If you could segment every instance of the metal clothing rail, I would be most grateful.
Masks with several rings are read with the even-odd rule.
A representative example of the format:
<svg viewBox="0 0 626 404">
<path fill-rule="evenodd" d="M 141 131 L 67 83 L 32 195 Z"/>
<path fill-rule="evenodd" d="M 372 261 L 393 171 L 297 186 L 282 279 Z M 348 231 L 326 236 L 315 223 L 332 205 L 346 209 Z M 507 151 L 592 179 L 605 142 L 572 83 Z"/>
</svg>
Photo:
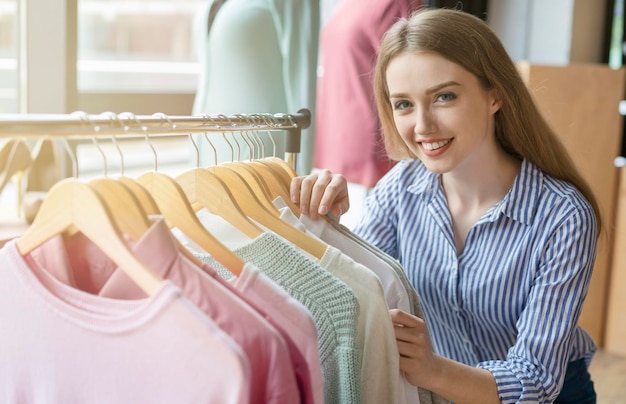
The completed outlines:
<svg viewBox="0 0 626 404">
<path fill-rule="evenodd" d="M 116 113 L 89 114 L 82 112 L 67 114 L 0 114 L 0 138 L 15 137 L 37 138 L 42 137 L 54 137 L 73 138 L 107 136 L 125 137 L 150 136 L 214 132 L 266 131 L 285 130 L 287 134 L 285 145 L 285 160 L 294 168 L 295 160 L 300 152 L 301 130 L 310 127 L 311 115 L 309 109 L 302 109 L 294 114 L 208 114 L 193 116 L 171 116 L 161 113 L 150 115 L 137 115 L 128 112 Z"/>
</svg>

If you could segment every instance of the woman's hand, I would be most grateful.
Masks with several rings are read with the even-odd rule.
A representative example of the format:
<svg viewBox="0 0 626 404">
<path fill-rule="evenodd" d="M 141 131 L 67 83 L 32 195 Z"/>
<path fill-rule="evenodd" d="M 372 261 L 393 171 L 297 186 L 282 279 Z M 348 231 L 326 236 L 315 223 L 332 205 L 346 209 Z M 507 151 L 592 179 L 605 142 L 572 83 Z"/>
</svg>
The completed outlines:
<svg viewBox="0 0 626 404">
<path fill-rule="evenodd" d="M 299 204 L 301 213 L 309 216 L 314 220 L 323 215 L 331 214 L 338 218 L 342 214 L 350 208 L 347 181 L 342 175 L 335 174 L 325 169 L 318 172 L 304 176 L 296 177 L 292 179 L 290 190 L 291 198 L 293 203 Z"/>
<path fill-rule="evenodd" d="M 400 369 L 405 372 L 407 380 L 412 384 L 416 386 L 423 386 L 427 383 L 427 379 L 432 378 L 435 369 L 437 365 L 437 358 L 433 351 L 425 322 L 420 318 L 405 312 L 397 309 L 394 309 L 389 311 L 393 325 L 400 358 Z"/>
<path fill-rule="evenodd" d="M 404 372 L 407 379 L 412 385 L 419 386 L 436 393 L 448 401 L 459 403 L 501 403 L 494 377 L 488 370 L 470 366 L 436 355 L 433 351 L 426 325 L 422 319 L 400 310 L 392 309 L 390 313 L 400 357 L 400 369 Z"/>
</svg>

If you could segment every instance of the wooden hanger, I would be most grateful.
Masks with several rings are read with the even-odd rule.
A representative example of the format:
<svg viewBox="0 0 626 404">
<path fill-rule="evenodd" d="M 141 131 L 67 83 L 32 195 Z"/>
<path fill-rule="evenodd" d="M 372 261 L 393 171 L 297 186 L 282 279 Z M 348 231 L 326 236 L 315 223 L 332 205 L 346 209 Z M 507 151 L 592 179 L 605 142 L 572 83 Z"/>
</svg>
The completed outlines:
<svg viewBox="0 0 626 404">
<path fill-rule="evenodd" d="M 304 232 L 301 231 L 284 221 L 278 216 L 270 211 L 263 205 L 243 178 L 236 172 L 224 166 L 219 165 L 206 167 L 206 169 L 213 172 L 224 181 L 228 188 L 236 199 L 244 213 L 249 217 L 292 243 L 308 253 L 318 259 L 322 258 L 327 248 L 326 244 Z M 279 214 L 278 210 L 272 205 L 270 206 Z"/>
<path fill-rule="evenodd" d="M 155 201 L 166 222 L 170 228 L 176 227 L 205 251 L 210 254 L 226 268 L 236 276 L 240 275 L 245 264 L 243 260 L 213 236 L 202 224 L 197 217 L 181 186 L 171 177 L 158 172 L 147 172 L 137 178 L 138 182 L 146 188 Z"/>
<path fill-rule="evenodd" d="M 117 180 L 106 177 L 102 177 L 91 180 L 89 184 L 103 199 L 109 208 L 111 214 L 122 233 L 130 237 L 132 240 L 137 241 L 146 233 L 151 226 L 151 223 L 146 212 L 140 204 L 137 198 L 127 185 Z"/>
<path fill-rule="evenodd" d="M 290 183 L 285 183 L 278 173 L 274 171 L 271 167 L 258 160 L 253 160 L 242 164 L 247 164 L 251 166 L 265 182 L 268 186 L 270 198 L 272 201 L 278 197 L 281 197 L 292 212 L 299 217 L 301 213 L 299 207 L 291 201 L 288 187 Z"/>
<path fill-rule="evenodd" d="M 266 157 L 259 160 L 260 162 L 269 166 L 284 180 L 285 184 L 289 187 L 291 182 L 291 179 L 297 176 L 297 174 L 291 166 L 284 160 L 280 158 L 276 157 Z"/>
<path fill-rule="evenodd" d="M 163 216 L 160 212 L 156 203 L 146 188 L 133 178 L 122 176 L 116 178 L 122 183 L 126 185 L 136 198 L 141 206 L 148 216 L 153 215 Z M 186 248 L 185 248 L 175 236 L 172 236 L 174 242 L 182 254 L 196 265 L 200 267 L 204 264 Z"/>
<path fill-rule="evenodd" d="M 156 203 L 146 188 L 141 185 L 137 180 L 123 175 L 116 178 L 126 185 L 131 191 L 137 199 L 142 208 L 148 216 L 151 215 L 161 215 L 161 214 Z"/>
<path fill-rule="evenodd" d="M 16 242 L 17 247 L 21 255 L 25 255 L 56 235 L 62 235 L 67 231 L 78 230 L 102 250 L 111 259 L 148 295 L 153 295 L 163 280 L 139 260 L 134 254 L 124 240 L 121 232 L 109 208 L 95 189 L 75 178 L 69 178 L 60 181 L 50 189 L 38 212 L 32 224 L 28 229 Z"/>
<path fill-rule="evenodd" d="M 198 210 L 203 207 L 212 213 L 220 216 L 250 238 L 255 238 L 264 233 L 262 229 L 247 217 L 224 182 L 220 178 L 210 171 L 203 168 L 196 168 L 185 171 L 175 178 L 183 190 L 192 206 L 197 206 Z"/>
<path fill-rule="evenodd" d="M 244 180 L 262 205 L 271 213 L 277 217 L 279 217 L 280 213 L 277 208 L 273 205 L 272 200 L 269 195 L 269 190 L 265 189 L 266 185 L 263 184 L 261 179 L 253 172 L 251 168 L 243 163 L 237 162 L 224 162 L 218 166 L 232 171 Z M 229 188 L 233 189 L 229 181 L 234 181 L 237 183 L 241 180 L 227 171 L 222 170 L 218 177 L 223 180 Z"/>
</svg>

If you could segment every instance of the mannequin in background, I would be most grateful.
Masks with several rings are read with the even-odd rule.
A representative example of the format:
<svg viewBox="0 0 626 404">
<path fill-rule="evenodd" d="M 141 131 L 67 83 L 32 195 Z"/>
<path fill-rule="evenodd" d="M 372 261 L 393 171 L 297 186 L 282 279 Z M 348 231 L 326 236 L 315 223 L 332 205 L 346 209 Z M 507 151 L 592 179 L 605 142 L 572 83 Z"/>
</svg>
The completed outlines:
<svg viewBox="0 0 626 404">
<path fill-rule="evenodd" d="M 335 8 L 326 23 L 322 26 L 320 36 L 320 54 L 316 114 L 316 136 L 313 167 L 329 169 L 343 174 L 348 181 L 370 188 L 391 168 L 392 164 L 385 154 L 380 135 L 380 126 L 376 111 L 372 88 L 373 67 L 380 40 L 384 32 L 401 17 L 405 17 L 425 4 L 423 0 L 343 0 Z"/>
<path fill-rule="evenodd" d="M 319 0 L 217 0 L 208 2 L 203 13 L 199 15 L 194 28 L 194 37 L 202 69 L 192 114 L 279 113 L 295 113 L 302 108 L 308 108 L 314 113 L 316 89 L 315 71 L 317 63 L 319 21 Z M 314 126 L 313 121 L 310 128 L 303 130 L 302 143 L 298 172 L 308 173 L 311 168 Z M 197 138 L 200 151 L 200 164 L 206 165 L 215 163 L 212 150 L 203 137 Z M 218 150 L 218 161 L 231 160 L 231 148 L 226 142 L 219 143 L 211 141 Z M 284 143 L 279 136 L 273 135 L 277 145 L 277 156 L 282 158 L 284 154 Z M 272 153 L 270 141 L 265 136 L 266 154 Z M 247 150 L 241 150 L 241 159 L 248 158 Z"/>
</svg>

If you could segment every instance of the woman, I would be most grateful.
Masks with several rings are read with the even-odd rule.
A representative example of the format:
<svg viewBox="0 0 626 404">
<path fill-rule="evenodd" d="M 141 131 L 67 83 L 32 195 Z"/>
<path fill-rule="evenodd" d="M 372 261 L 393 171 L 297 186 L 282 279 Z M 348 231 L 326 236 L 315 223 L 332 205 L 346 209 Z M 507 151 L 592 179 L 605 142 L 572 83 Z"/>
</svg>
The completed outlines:
<svg viewBox="0 0 626 404">
<path fill-rule="evenodd" d="M 482 20 L 457 10 L 423 10 L 394 24 L 382 39 L 373 83 L 387 151 L 398 162 L 368 196 L 364 215 L 354 232 L 400 261 L 421 298 L 426 320 L 392 309 L 401 367 L 411 383 L 430 390 L 456 403 L 527 402 L 595 402 L 595 393 L 587 368 L 596 347 L 592 339 L 577 323 L 590 281 L 601 223 L 597 202 L 563 147 L 536 108 L 530 94 L 498 38 Z M 310 217 L 329 214 L 339 215 L 349 208 L 347 184 L 343 176 L 324 171 L 292 180 L 291 196 Z"/>
</svg>

